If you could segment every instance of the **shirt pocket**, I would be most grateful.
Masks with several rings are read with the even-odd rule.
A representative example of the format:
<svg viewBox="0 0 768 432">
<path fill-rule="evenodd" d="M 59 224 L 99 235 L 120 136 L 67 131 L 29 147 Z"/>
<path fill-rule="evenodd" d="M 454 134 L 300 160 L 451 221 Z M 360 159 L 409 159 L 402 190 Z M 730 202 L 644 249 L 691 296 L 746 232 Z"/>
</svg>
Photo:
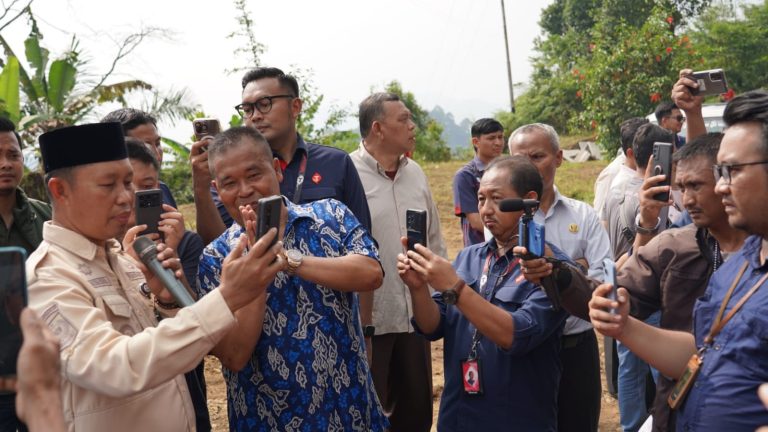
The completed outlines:
<svg viewBox="0 0 768 432">
<path fill-rule="evenodd" d="M 733 359 L 734 362 L 749 371 L 755 379 L 762 381 L 768 380 L 768 324 L 765 319 L 764 315 L 758 315 L 755 311 L 741 309 L 725 327 L 719 338 L 728 330 L 726 335 L 728 339 L 724 354 Z M 720 343 L 716 336 L 715 341 L 716 348 Z"/>
<path fill-rule="evenodd" d="M 129 335 L 136 334 L 132 322 L 132 312 L 130 304 L 121 296 L 117 294 L 109 294 L 101 296 L 104 303 L 104 309 L 109 321 L 112 323 L 113 327 L 121 333 Z"/>
<path fill-rule="evenodd" d="M 528 295 L 528 291 L 515 284 L 512 277 L 509 277 L 495 293 L 493 303 L 498 305 L 509 312 L 513 312 L 519 309 L 523 304 Z"/>
</svg>

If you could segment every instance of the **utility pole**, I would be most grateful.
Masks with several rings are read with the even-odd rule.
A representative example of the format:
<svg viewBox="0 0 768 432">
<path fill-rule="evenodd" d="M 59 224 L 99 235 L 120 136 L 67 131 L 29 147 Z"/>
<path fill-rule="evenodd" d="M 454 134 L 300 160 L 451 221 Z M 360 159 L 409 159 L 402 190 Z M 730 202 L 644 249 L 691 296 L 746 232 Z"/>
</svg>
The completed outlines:
<svg viewBox="0 0 768 432">
<path fill-rule="evenodd" d="M 514 93 L 513 86 L 511 67 L 510 54 L 508 40 L 507 27 L 506 22 L 505 5 L 504 0 L 501 0 L 502 17 L 503 21 L 504 39 L 506 51 L 508 83 L 509 87 L 510 101 L 510 108 L 512 113 L 515 113 Z"/>
</svg>

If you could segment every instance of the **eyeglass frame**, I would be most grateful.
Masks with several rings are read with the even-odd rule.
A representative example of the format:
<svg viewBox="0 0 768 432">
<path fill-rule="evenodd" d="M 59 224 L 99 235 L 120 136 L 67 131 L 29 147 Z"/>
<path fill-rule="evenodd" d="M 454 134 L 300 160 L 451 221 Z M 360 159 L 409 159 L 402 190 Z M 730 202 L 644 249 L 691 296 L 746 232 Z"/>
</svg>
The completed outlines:
<svg viewBox="0 0 768 432">
<path fill-rule="evenodd" d="M 280 94 L 282 95 L 266 96 L 258 99 L 254 102 L 244 102 L 235 106 L 235 110 L 237 111 L 241 118 L 250 118 L 254 113 L 257 109 L 261 114 L 266 114 L 270 112 L 273 107 L 273 100 L 280 98 L 295 98 L 294 94 Z M 266 100 L 269 102 L 268 108 L 262 110 L 259 106 L 259 102 L 263 101 Z M 253 107 L 253 109 L 250 114 L 246 113 L 243 108 L 249 105 Z"/>
<path fill-rule="evenodd" d="M 669 118 L 674 119 L 681 123 L 685 122 L 686 121 L 686 117 L 684 115 L 680 114 L 676 116 L 674 116 L 670 115 L 665 117 Z"/>
<path fill-rule="evenodd" d="M 715 184 L 719 183 L 720 179 L 722 178 L 727 186 L 732 183 L 731 169 L 734 167 L 739 167 L 757 165 L 768 164 L 768 160 L 764 161 L 741 163 L 737 163 L 715 164 L 712 166 L 713 170 L 713 174 L 715 179 Z"/>
</svg>

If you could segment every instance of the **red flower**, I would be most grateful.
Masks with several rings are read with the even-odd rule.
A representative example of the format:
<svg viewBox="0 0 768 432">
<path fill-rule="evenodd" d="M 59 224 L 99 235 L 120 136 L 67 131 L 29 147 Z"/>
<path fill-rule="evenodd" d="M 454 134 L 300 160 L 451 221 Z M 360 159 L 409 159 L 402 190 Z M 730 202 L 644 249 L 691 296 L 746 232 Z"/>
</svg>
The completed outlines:
<svg viewBox="0 0 768 432">
<path fill-rule="evenodd" d="M 673 50 L 672 47 L 667 47 L 666 49 L 666 53 L 669 54 L 671 54 Z"/>
<path fill-rule="evenodd" d="M 728 102 L 726 101 L 730 101 L 735 95 L 734 89 L 730 88 L 729 87 L 728 91 L 721 96 L 722 100 Z"/>
<path fill-rule="evenodd" d="M 661 94 L 657 92 L 650 94 L 650 100 L 652 103 L 656 103 L 660 101 L 661 99 Z"/>
<path fill-rule="evenodd" d="M 572 73 L 574 76 L 578 76 L 579 74 L 579 70 L 575 68 L 573 70 L 572 68 Z"/>
<path fill-rule="evenodd" d="M 672 16 L 668 16 L 666 19 L 666 23 L 667 21 L 670 25 L 674 23 L 674 18 Z"/>
<path fill-rule="evenodd" d="M 593 121 L 592 119 L 591 124 L 592 129 L 595 129 L 597 127 L 597 123 L 594 119 Z"/>
<path fill-rule="evenodd" d="M 596 45 L 594 43 L 590 43 L 588 46 L 589 52 L 591 52 L 595 49 Z"/>
<path fill-rule="evenodd" d="M 660 55 L 656 55 L 655 58 L 656 62 L 660 62 L 661 61 L 661 57 Z"/>
<path fill-rule="evenodd" d="M 585 75 L 584 74 L 580 74 L 578 78 L 579 80 L 583 80 L 585 79 Z"/>
<path fill-rule="evenodd" d="M 582 92 L 581 90 L 577 90 L 576 95 L 577 98 L 582 98 Z"/>
</svg>

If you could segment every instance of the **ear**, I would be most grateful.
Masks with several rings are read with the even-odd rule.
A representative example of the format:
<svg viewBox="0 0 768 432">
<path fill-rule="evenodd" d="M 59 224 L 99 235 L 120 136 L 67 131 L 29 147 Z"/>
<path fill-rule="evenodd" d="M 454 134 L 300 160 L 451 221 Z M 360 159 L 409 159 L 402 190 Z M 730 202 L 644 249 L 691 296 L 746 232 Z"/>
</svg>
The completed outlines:
<svg viewBox="0 0 768 432">
<path fill-rule="evenodd" d="M 479 137 L 472 137 L 471 140 L 473 147 L 475 151 L 476 153 L 477 151 L 479 141 Z"/>
<path fill-rule="evenodd" d="M 539 198 L 538 194 L 534 191 L 529 191 L 528 194 L 527 192 L 523 198 L 524 199 L 530 199 L 539 200 Z"/>
<path fill-rule="evenodd" d="M 380 138 L 383 134 L 382 128 L 382 124 L 377 120 L 374 120 L 371 126 L 371 130 L 370 131 L 369 136 L 375 136 Z"/>
<path fill-rule="evenodd" d="M 214 178 L 211 182 L 211 184 L 215 189 L 220 196 L 220 191 L 218 187 L 217 183 L 215 179 Z"/>
<path fill-rule="evenodd" d="M 66 200 L 71 194 L 71 190 L 70 186 L 66 181 L 59 177 L 53 177 L 49 179 L 47 186 L 49 190 L 51 196 L 53 200 L 58 201 Z"/>
<path fill-rule="evenodd" d="M 298 118 L 301 113 L 301 111 L 303 106 L 303 102 L 299 97 L 292 99 L 291 106 L 291 114 L 294 119 L 298 119 Z"/>
<path fill-rule="evenodd" d="M 563 159 L 563 152 L 561 148 L 556 154 L 556 167 L 558 167 L 558 168 L 562 165 Z"/>
<path fill-rule="evenodd" d="M 283 175 L 281 167 L 279 161 L 279 159 L 275 157 L 274 159 L 273 157 L 273 167 L 275 171 L 278 182 L 278 183 L 282 182 L 283 178 Z"/>
</svg>

